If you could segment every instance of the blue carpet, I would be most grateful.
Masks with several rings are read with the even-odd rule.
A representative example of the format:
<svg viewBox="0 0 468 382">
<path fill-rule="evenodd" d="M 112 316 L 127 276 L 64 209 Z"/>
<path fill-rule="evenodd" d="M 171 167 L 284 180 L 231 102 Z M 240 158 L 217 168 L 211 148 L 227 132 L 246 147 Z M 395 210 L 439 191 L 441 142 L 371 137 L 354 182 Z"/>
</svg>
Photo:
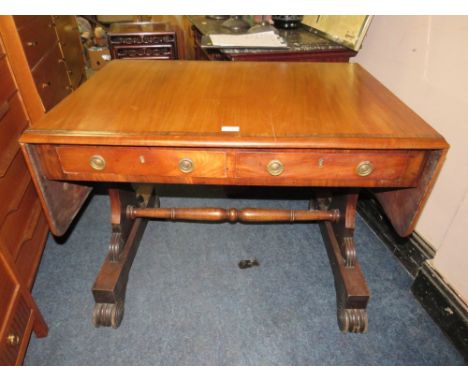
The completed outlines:
<svg viewBox="0 0 468 382">
<path fill-rule="evenodd" d="M 110 232 L 108 197 L 95 195 L 64 244 L 49 236 L 33 292 L 49 326 L 49 336 L 42 339 L 32 337 L 25 361 L 25 365 L 452 365 L 463 364 L 463 359 L 411 294 L 412 278 L 360 218 L 357 223 L 356 244 L 359 259 L 371 292 L 371 299 L 368 307 L 369 330 L 368 334 L 344 334 L 339 331 L 336 321 L 336 305 L 333 278 L 318 225 L 314 224 L 212 224 L 153 221 L 149 222 L 130 274 L 127 292 L 125 315 L 120 329 L 94 328 L 91 319 L 94 302 L 90 290 L 106 252 Z M 259 200 L 195 198 L 185 197 L 161 197 L 162 206 L 190 206 L 307 208 L 305 200 Z M 259 260 L 261 266 L 242 270 L 237 265 L 240 260 L 253 257 Z"/>
</svg>

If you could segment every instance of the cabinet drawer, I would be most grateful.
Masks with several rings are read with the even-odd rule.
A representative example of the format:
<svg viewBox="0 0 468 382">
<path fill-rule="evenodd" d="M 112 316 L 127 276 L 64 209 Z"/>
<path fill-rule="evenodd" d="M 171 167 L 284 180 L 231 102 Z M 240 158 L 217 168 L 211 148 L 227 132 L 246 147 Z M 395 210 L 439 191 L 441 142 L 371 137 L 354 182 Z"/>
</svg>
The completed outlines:
<svg viewBox="0 0 468 382">
<path fill-rule="evenodd" d="M 41 211 L 37 211 L 40 212 L 38 220 L 29 240 L 24 241 L 18 252 L 15 265 L 19 276 L 27 288 L 31 289 L 35 276 L 48 233 L 48 227 L 46 219 L 44 215 Z"/>
<path fill-rule="evenodd" d="M 176 39 L 174 34 L 146 34 L 139 35 L 116 35 L 112 34 L 109 38 L 110 44 L 115 45 L 139 45 L 143 44 L 150 45 L 161 44 L 174 43 Z"/>
<path fill-rule="evenodd" d="M 14 295 L 16 284 L 14 280 L 11 276 L 7 271 L 5 264 L 3 263 L 3 259 L 0 258 L 0 321 L 0 332 L 2 331 L 2 327 Z"/>
<path fill-rule="evenodd" d="M 54 47 L 32 72 L 33 77 L 39 94 L 47 112 L 49 110 L 64 98 L 71 92 L 71 88 L 69 85 L 66 66 L 64 61 L 58 43 Z"/>
<path fill-rule="evenodd" d="M 8 64 L 6 57 L 2 57 L 4 58 L 0 58 L 0 117 L 7 111 L 6 106 L 7 107 L 6 103 L 8 99 L 16 90 L 15 84 L 9 69 Z"/>
<path fill-rule="evenodd" d="M 0 240 L 3 246 L 15 260 L 24 242 L 31 239 L 32 233 L 37 224 L 41 211 L 41 207 L 32 182 L 30 182 L 17 209 L 9 211 L 4 221 L 0 222 Z"/>
<path fill-rule="evenodd" d="M 32 311 L 28 306 L 22 296 L 19 296 L 16 302 L 16 306 L 13 312 L 12 318 L 1 339 L 0 350 L 0 365 L 14 365 L 18 363 L 18 360 L 22 359 L 26 346 L 26 342 L 29 341 L 29 337 L 31 329 L 31 325 L 28 324 L 32 317 Z M 29 325 L 29 331 L 27 330 Z"/>
<path fill-rule="evenodd" d="M 33 69 L 39 61 L 54 45 L 57 41 L 57 37 L 51 16 L 37 16 L 28 22 L 23 24 L 18 30 L 18 31 L 28 63 L 31 69 Z"/>
<path fill-rule="evenodd" d="M 21 133 L 28 124 L 27 118 L 22 107 L 18 94 L 15 94 L 9 101 L 5 101 L 5 113 L 2 117 L 0 114 L 0 178 L 4 175 L 19 149 L 18 139 Z"/>
<path fill-rule="evenodd" d="M 0 176 L 0 200 L 2 201 L 0 204 L 0 228 L 6 216 L 13 210 L 16 210 L 20 203 L 24 193 L 31 180 L 22 152 L 18 151 L 11 164 L 7 169 L 4 175 Z"/>
<path fill-rule="evenodd" d="M 92 174 L 97 176 L 101 179 L 114 179 L 118 176 L 127 177 L 135 176 L 160 177 L 209 177 L 218 178 L 226 176 L 226 154 L 221 151 L 204 151 L 185 149 L 172 150 L 153 148 L 126 148 L 105 146 L 97 147 L 89 147 L 85 146 L 75 147 L 60 146 L 56 149 L 63 172 L 69 174 Z M 100 166 L 103 169 L 95 169 Z"/>
<path fill-rule="evenodd" d="M 136 59 L 140 58 L 163 59 L 175 59 L 174 49 L 172 45 L 159 45 L 157 46 L 117 46 L 113 47 L 113 57 L 117 59 Z"/>
<path fill-rule="evenodd" d="M 377 186 L 389 185 L 400 186 L 411 186 L 416 180 L 424 159 L 424 152 L 420 151 L 383 152 L 343 150 L 338 151 L 319 150 L 311 152 L 245 152 L 237 154 L 235 174 L 236 178 L 260 178 L 273 180 L 285 178 L 290 179 L 316 181 L 320 185 L 357 185 L 361 183 Z"/>
</svg>

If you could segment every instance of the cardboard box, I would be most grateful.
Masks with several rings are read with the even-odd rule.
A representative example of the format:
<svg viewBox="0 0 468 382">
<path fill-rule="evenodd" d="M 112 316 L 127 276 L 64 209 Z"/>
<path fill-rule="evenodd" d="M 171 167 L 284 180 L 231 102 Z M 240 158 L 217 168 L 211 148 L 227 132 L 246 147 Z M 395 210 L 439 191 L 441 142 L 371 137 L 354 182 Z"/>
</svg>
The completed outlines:
<svg viewBox="0 0 468 382">
<path fill-rule="evenodd" d="M 88 52 L 91 68 L 92 69 L 96 71 L 101 69 L 111 59 L 110 52 L 108 48 L 94 47 L 88 48 Z"/>
</svg>

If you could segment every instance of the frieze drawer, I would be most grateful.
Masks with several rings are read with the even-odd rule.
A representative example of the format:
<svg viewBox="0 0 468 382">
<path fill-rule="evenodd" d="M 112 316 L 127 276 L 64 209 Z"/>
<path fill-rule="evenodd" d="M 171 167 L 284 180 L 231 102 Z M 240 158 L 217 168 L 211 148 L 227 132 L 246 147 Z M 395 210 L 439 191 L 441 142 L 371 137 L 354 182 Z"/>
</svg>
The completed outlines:
<svg viewBox="0 0 468 382">
<path fill-rule="evenodd" d="M 419 174 L 425 156 L 423 151 L 403 150 L 399 152 L 383 152 L 344 150 L 335 151 L 327 150 L 315 150 L 311 152 L 241 152 L 237 154 L 235 174 L 236 178 L 276 179 L 293 178 L 299 181 L 304 180 L 316 181 L 317 185 L 352 185 L 358 182 L 366 181 L 371 186 L 393 185 L 398 186 L 413 186 Z"/>
<path fill-rule="evenodd" d="M 83 176 L 90 175 L 100 179 L 108 178 L 115 180 L 120 176 L 159 177 L 204 177 L 221 178 L 226 176 L 226 153 L 219 151 L 208 151 L 184 149 L 170 149 L 127 147 L 128 148 L 107 146 L 101 147 L 74 147 L 60 146 L 55 148 L 63 173 L 72 175 L 74 174 Z"/>
</svg>

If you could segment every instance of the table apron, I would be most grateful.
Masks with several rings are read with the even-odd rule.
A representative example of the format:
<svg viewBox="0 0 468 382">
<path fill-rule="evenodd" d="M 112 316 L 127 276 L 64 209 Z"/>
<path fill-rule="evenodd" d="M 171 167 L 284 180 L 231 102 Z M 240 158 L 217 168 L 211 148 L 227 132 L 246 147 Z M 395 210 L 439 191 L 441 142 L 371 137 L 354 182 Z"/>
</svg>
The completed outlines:
<svg viewBox="0 0 468 382">
<path fill-rule="evenodd" d="M 58 145 L 36 145 L 45 177 L 52 180 L 106 182 L 128 182 L 151 183 L 278 186 L 356 187 L 416 187 L 429 150 L 349 150 L 287 149 L 283 150 L 172 148 L 112 146 Z"/>
</svg>

